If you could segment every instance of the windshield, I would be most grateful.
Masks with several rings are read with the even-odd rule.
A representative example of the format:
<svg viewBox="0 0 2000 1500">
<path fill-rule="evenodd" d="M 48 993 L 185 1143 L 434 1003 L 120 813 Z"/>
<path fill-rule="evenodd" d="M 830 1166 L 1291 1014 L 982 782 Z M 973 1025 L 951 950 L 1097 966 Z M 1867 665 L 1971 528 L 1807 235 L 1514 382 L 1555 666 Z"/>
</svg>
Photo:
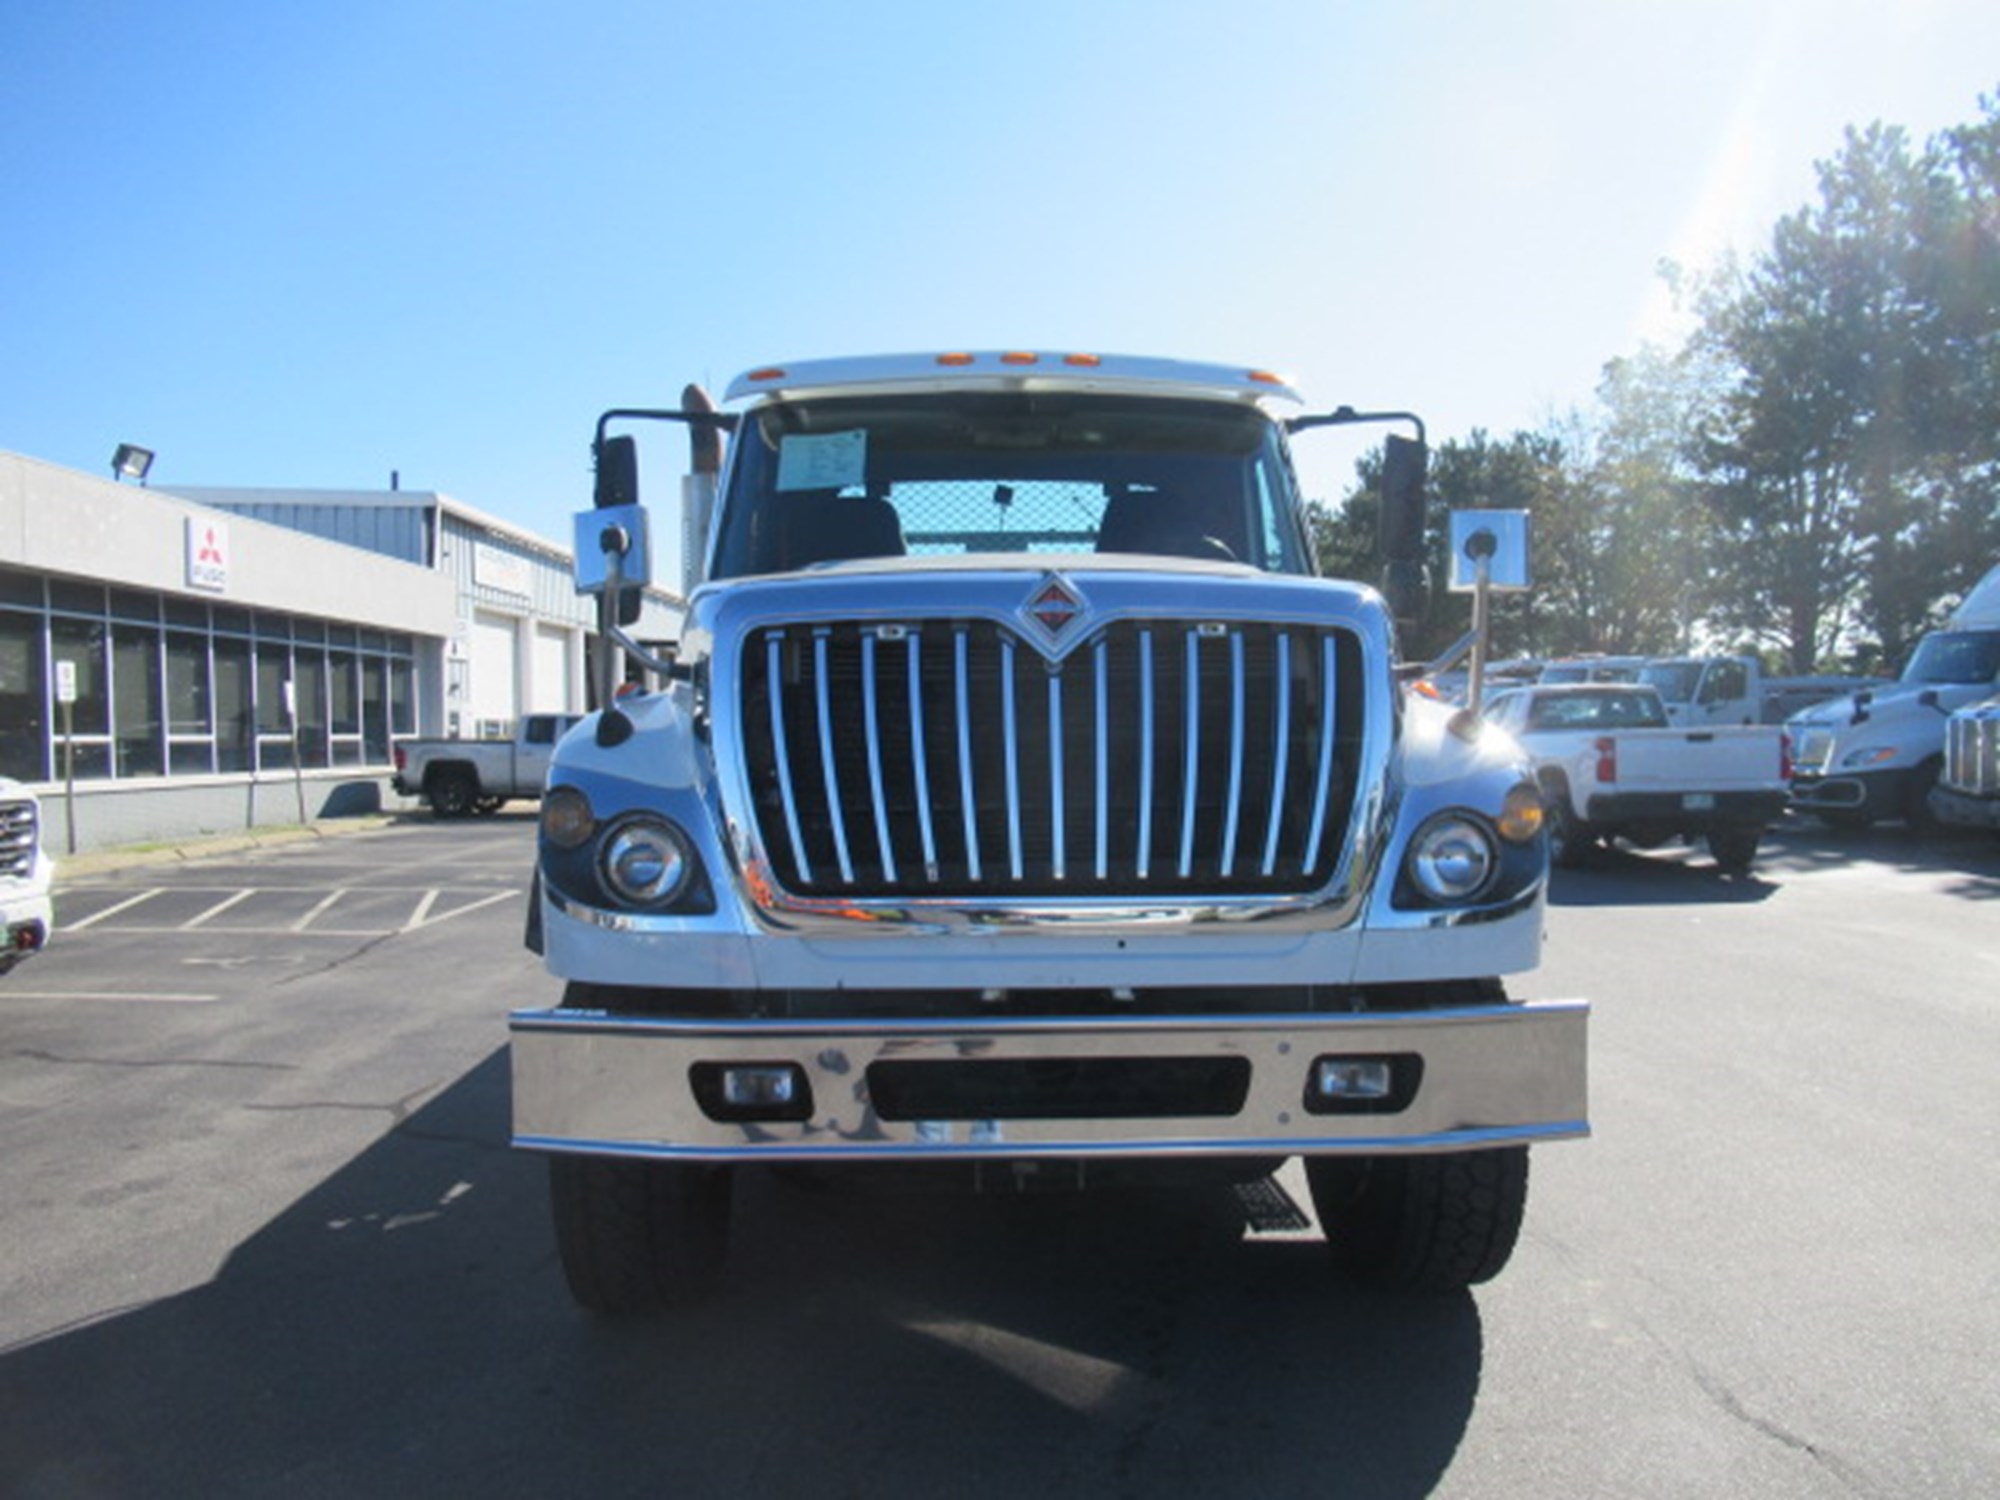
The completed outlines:
<svg viewBox="0 0 2000 1500">
<path fill-rule="evenodd" d="M 2000 630 L 1938 632 L 1927 636 L 1920 643 L 1902 677 L 1903 682 L 1942 684 L 1986 684 L 2000 677 Z"/>
<path fill-rule="evenodd" d="M 1662 662 L 1647 666 L 1640 671 L 1638 680 L 1657 689 L 1661 698 L 1669 703 L 1681 704 L 1691 701 L 1702 669 L 1698 662 Z"/>
<path fill-rule="evenodd" d="M 857 557 L 1098 552 L 1161 555 L 1246 563 L 1272 572 L 1312 572 L 1297 520 L 1290 473 L 1275 425 L 1257 410 L 1221 404 L 1076 395 L 964 394 L 786 401 L 751 412 L 739 432 L 713 574 L 718 577 L 775 572 Z"/>
</svg>

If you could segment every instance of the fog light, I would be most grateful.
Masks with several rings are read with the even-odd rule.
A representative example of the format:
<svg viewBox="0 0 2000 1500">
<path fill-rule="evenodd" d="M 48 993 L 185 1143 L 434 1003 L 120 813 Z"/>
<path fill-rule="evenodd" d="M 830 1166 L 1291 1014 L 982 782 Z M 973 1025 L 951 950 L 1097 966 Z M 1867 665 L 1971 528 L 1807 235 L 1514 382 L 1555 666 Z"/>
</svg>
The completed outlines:
<svg viewBox="0 0 2000 1500">
<path fill-rule="evenodd" d="M 814 1107 L 811 1085 L 802 1067 L 795 1063 L 762 1061 L 758 1062 L 701 1062 L 690 1066 L 690 1083 L 698 1105 L 709 1119 L 720 1123 L 802 1122 L 811 1118 Z"/>
<path fill-rule="evenodd" d="M 721 1081 L 723 1102 L 732 1108 L 759 1108 L 788 1105 L 794 1101 L 802 1080 L 791 1065 L 724 1067 Z"/>
<path fill-rule="evenodd" d="M 1388 1098 L 1393 1090 L 1393 1069 L 1389 1060 L 1382 1058 L 1347 1058 L 1334 1057 L 1317 1060 L 1313 1073 L 1313 1088 L 1318 1097 L 1327 1100 L 1372 1100 Z"/>
<path fill-rule="evenodd" d="M 1419 1090 L 1424 1071 L 1423 1057 L 1417 1053 L 1327 1055 L 1313 1059 L 1305 1081 L 1303 1106 L 1310 1115 L 1390 1115 L 1410 1108 Z"/>
</svg>

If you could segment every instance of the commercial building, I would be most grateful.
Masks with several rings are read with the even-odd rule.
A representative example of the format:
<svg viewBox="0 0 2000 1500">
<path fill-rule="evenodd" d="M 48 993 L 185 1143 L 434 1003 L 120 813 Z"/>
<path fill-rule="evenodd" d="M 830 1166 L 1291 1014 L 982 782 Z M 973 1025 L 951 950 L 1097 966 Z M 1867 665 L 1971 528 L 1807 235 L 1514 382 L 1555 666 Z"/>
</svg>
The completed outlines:
<svg viewBox="0 0 2000 1500">
<path fill-rule="evenodd" d="M 145 489 L 0 451 L 0 773 L 31 784 L 42 797 L 54 851 L 202 834 L 398 805 L 388 786 L 395 737 L 505 732 L 518 713 L 587 709 L 593 602 L 574 593 L 567 550 L 433 492 Z M 653 639 L 674 634 L 677 600 L 651 594 L 639 630 Z"/>
</svg>

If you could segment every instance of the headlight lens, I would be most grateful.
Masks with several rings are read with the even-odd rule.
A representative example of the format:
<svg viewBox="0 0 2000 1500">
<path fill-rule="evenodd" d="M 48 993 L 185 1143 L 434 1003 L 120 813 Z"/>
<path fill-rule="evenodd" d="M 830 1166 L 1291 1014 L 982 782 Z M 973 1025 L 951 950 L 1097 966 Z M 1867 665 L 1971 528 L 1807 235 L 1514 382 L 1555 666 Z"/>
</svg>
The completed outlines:
<svg viewBox="0 0 2000 1500">
<path fill-rule="evenodd" d="M 679 894 L 689 878 L 692 862 L 684 836 L 674 826 L 648 816 L 625 821 L 606 834 L 598 856 L 600 876 L 608 890 L 621 900 L 637 907 L 668 904 Z"/>
<path fill-rule="evenodd" d="M 1471 900 L 1491 882 L 1498 864 L 1493 840 L 1483 825 L 1464 815 L 1447 813 L 1433 819 L 1420 830 L 1411 844 L 1408 860 L 1409 874 L 1420 891 L 1434 901 L 1456 903 Z"/>
<path fill-rule="evenodd" d="M 543 799 L 541 811 L 541 830 L 549 842 L 562 849 L 577 849 L 594 834 L 597 826 L 593 810 L 587 796 L 576 787 L 564 785 L 549 789 Z"/>
<path fill-rule="evenodd" d="M 1842 758 L 1841 764 L 1844 769 L 1861 769 L 1881 764 L 1895 758 L 1896 748 L 1889 746 L 1865 747 L 1852 752 Z"/>
</svg>

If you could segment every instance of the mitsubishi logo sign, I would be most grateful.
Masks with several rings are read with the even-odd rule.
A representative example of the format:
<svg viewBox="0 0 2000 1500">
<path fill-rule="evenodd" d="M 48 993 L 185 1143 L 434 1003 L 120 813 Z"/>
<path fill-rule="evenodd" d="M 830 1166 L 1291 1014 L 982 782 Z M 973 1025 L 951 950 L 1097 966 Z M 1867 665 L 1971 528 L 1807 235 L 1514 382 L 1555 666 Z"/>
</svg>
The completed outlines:
<svg viewBox="0 0 2000 1500">
<path fill-rule="evenodd" d="M 215 592 L 226 592 L 228 585 L 228 536 L 226 524 L 215 517 L 190 515 L 185 519 L 186 580 L 190 587 Z"/>
<path fill-rule="evenodd" d="M 1027 633 L 1030 640 L 1051 661 L 1057 660 L 1088 632 L 1080 628 L 1088 613 L 1088 606 L 1077 588 L 1060 574 L 1052 573 L 1044 577 L 1021 607 L 1020 616 L 1031 627 Z"/>
</svg>

